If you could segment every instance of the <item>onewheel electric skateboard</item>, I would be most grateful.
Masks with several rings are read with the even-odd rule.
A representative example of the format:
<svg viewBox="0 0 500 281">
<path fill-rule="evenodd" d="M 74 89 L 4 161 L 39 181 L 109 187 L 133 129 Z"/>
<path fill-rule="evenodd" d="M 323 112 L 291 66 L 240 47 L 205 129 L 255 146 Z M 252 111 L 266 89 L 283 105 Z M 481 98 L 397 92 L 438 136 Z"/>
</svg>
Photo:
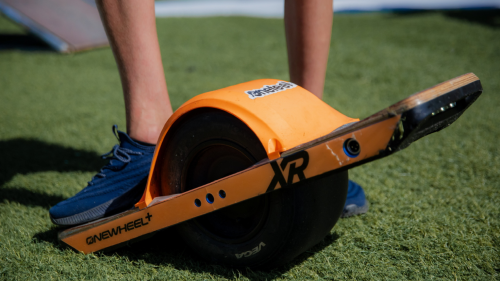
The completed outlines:
<svg viewBox="0 0 500 281">
<path fill-rule="evenodd" d="M 293 83 L 269 79 L 252 81 L 197 96 L 179 108 L 167 122 L 159 139 L 145 192 L 135 208 L 116 215 L 63 231 L 58 238 L 77 250 L 88 253 L 108 248 L 175 225 L 189 246 L 207 260 L 234 266 L 275 267 L 289 261 L 323 239 L 337 221 L 343 209 L 347 191 L 348 169 L 386 156 L 405 148 L 421 137 L 440 130 L 454 122 L 482 93 L 481 83 L 474 74 L 469 73 L 445 82 L 411 96 L 361 121 L 343 115 Z"/>
</svg>

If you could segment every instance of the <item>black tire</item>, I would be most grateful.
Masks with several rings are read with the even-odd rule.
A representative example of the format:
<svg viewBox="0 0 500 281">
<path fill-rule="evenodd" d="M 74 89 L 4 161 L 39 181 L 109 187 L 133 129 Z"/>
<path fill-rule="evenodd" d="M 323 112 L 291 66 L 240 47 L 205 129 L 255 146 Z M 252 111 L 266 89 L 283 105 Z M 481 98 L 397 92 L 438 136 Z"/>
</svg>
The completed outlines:
<svg viewBox="0 0 500 281">
<path fill-rule="evenodd" d="M 180 235 L 194 252 L 210 262 L 225 264 L 237 267 L 273 268 L 284 264 L 318 243 L 328 234 L 340 216 L 345 202 L 348 183 L 348 175 L 346 171 L 307 180 L 291 188 L 281 189 L 185 222 L 176 227 Z M 176 125 L 167 137 L 168 144 L 161 149 L 160 176 L 163 194 L 180 193 L 244 169 L 267 156 L 258 138 L 243 122 L 228 113 L 213 109 L 203 109 L 195 112 Z"/>
</svg>

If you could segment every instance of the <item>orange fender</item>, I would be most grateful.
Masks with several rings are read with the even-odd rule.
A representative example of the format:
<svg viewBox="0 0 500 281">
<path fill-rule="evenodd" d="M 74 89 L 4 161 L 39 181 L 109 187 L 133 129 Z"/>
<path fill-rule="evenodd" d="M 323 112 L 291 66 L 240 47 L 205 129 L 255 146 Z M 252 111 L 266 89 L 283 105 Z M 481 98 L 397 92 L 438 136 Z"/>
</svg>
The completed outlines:
<svg viewBox="0 0 500 281">
<path fill-rule="evenodd" d="M 168 140 L 169 129 L 185 114 L 193 110 L 201 108 L 215 108 L 228 112 L 242 121 L 254 132 L 261 142 L 271 160 L 279 157 L 282 152 L 304 143 L 325 135 L 345 124 L 360 120 L 347 117 L 331 107 L 303 88 L 292 83 L 274 79 L 260 79 L 201 94 L 191 99 L 178 108 L 166 123 L 159 137 L 151 167 L 146 189 L 141 200 L 135 206 L 144 209 L 156 197 L 160 195 L 160 188 L 159 183 L 156 179 L 157 172 L 155 166 L 160 149 Z"/>
</svg>

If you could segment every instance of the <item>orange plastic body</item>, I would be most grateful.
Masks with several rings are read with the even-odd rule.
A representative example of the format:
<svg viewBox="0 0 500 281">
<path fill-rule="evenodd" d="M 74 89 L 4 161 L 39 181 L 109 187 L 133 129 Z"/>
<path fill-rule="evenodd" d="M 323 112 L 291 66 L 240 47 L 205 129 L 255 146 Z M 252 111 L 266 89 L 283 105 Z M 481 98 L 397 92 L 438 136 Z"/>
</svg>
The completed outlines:
<svg viewBox="0 0 500 281">
<path fill-rule="evenodd" d="M 158 202 L 154 202 L 144 209 L 136 209 L 84 225 L 67 230 L 61 241 L 84 253 L 94 252 L 188 220 L 269 192 L 269 186 L 276 174 L 272 167 L 270 162 L 229 176 L 205 185 L 171 197 L 166 196 Z M 397 115 L 371 126 L 346 134 L 304 150 L 302 154 L 307 154 L 309 163 L 304 171 L 304 177 L 308 179 L 364 160 L 378 155 L 386 149 L 388 143 L 393 135 L 401 116 Z M 349 137 L 357 140 L 362 148 L 359 157 L 351 158 L 344 153 L 343 144 Z M 289 179 L 287 184 L 297 183 L 302 180 L 296 175 L 290 178 L 291 165 L 287 165 L 281 172 L 285 179 Z M 210 204 L 203 200 L 207 194 L 218 194 L 221 189 L 227 193 L 224 200 L 217 196 L 214 202 Z M 298 167 L 304 166 L 304 158 L 299 157 L 293 162 Z M 277 166 L 281 165 L 287 158 L 275 159 Z M 281 183 L 277 183 L 273 190 L 284 188 Z M 202 199 L 200 207 L 193 203 L 198 199 Z"/>
<path fill-rule="evenodd" d="M 254 132 L 261 142 L 271 160 L 279 157 L 281 152 L 330 133 L 335 129 L 345 124 L 359 120 L 345 116 L 331 107 L 303 88 L 292 83 L 274 79 L 260 79 L 201 94 L 191 99 L 184 104 L 169 118 L 160 135 L 152 164 L 145 193 L 136 206 L 142 209 L 148 206 L 155 197 L 160 195 L 160 188 L 156 178 L 157 171 L 155 169 L 159 152 L 162 146 L 166 144 L 170 130 L 180 117 L 193 110 L 201 108 L 215 108 L 228 112 L 242 121 Z"/>
</svg>

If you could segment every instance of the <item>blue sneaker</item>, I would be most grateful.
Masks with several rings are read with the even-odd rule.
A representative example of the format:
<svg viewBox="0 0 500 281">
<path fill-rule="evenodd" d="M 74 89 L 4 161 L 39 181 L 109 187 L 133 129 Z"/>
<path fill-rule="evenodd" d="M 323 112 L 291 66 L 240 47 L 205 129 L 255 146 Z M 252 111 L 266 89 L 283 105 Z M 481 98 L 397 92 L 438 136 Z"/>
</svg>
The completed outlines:
<svg viewBox="0 0 500 281">
<path fill-rule="evenodd" d="M 117 126 L 113 125 L 113 132 L 121 144 L 115 145 L 112 150 L 102 156 L 105 159 L 111 159 L 108 164 L 101 169 L 99 173 L 94 176 L 85 188 L 72 197 L 53 206 L 49 211 L 51 219 L 54 224 L 68 226 L 77 225 L 115 214 L 133 207 L 140 199 L 144 191 L 152 160 L 156 145 L 152 145 L 132 140 L 126 133 L 117 130 Z"/>
<path fill-rule="evenodd" d="M 341 216 L 343 218 L 351 217 L 352 216 L 366 213 L 369 208 L 369 202 L 366 200 L 364 191 L 360 185 L 350 180 L 349 179 L 348 186 L 348 190 L 347 197 L 343 212 Z"/>
</svg>

